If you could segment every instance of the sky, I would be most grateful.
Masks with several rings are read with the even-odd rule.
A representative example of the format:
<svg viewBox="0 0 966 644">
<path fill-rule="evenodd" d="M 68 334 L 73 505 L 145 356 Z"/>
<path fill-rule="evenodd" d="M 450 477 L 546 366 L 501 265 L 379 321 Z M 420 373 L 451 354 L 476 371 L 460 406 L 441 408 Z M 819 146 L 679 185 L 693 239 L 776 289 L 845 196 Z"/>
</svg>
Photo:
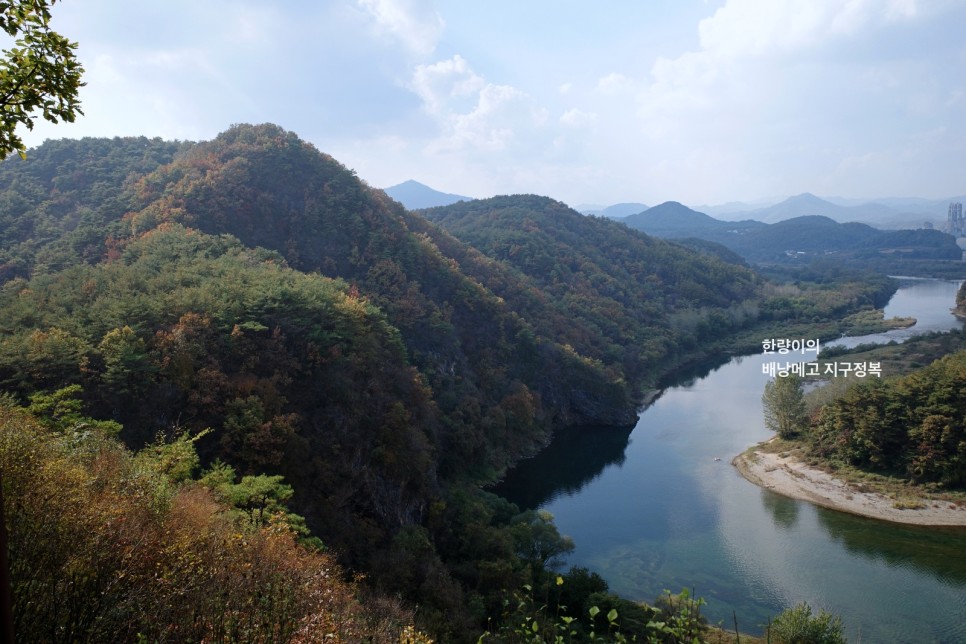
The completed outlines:
<svg viewBox="0 0 966 644">
<path fill-rule="evenodd" d="M 914 197 L 938 199 L 966 193 L 966 0 L 638 0 L 595 2 L 532 0 L 278 0 L 274 2 L 239 0 L 62 0 L 53 6 L 53 28 L 77 43 L 87 82 L 80 94 L 84 114 L 73 123 L 38 123 L 33 131 L 20 131 L 29 147 L 51 138 L 142 136 L 195 141 L 211 139 L 235 123 L 276 123 L 336 158 L 372 186 L 384 188 L 412 178 L 441 191 L 476 197 L 520 193 L 547 195 L 576 207 L 631 202 L 653 205 L 672 199 L 693 206 L 778 198 L 803 193 L 851 198 Z"/>
</svg>

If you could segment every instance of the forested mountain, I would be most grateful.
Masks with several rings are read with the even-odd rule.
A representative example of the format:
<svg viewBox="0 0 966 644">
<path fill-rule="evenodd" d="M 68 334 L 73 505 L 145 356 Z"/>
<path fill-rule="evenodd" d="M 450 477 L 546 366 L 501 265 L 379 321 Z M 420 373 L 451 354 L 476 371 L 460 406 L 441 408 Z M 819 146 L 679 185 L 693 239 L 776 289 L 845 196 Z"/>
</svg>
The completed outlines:
<svg viewBox="0 0 966 644">
<path fill-rule="evenodd" d="M 743 266 L 748 266 L 748 262 L 739 254 L 731 250 L 722 244 L 697 237 L 686 237 L 682 238 L 674 238 L 675 243 L 690 249 L 706 254 L 714 256 L 725 262 Z"/>
<path fill-rule="evenodd" d="M 509 460 L 545 441 L 552 423 L 612 422 L 618 417 L 633 420 L 632 386 L 588 360 L 583 346 L 564 347 L 555 336 L 533 334 L 533 318 L 517 314 L 503 299 L 463 271 L 450 252 L 441 250 L 431 237 L 433 231 L 382 192 L 367 187 L 336 161 L 275 127 L 238 127 L 190 150 L 173 163 L 147 176 L 138 186 L 142 209 L 131 217 L 133 230 L 147 229 L 169 219 L 212 233 L 231 233 L 247 245 L 267 247 L 282 253 L 293 268 L 344 278 L 381 309 L 401 333 L 411 361 L 425 376 L 444 421 L 441 443 L 442 466 L 455 472 L 470 465 L 497 471 Z M 520 407 L 509 435 L 503 409 L 506 403 Z M 494 435 L 482 441 L 477 428 L 487 426 Z"/>
<path fill-rule="evenodd" d="M 757 320 L 756 288 L 760 281 L 750 270 L 628 229 L 620 223 L 608 219 L 588 217 L 546 197 L 527 195 L 477 200 L 421 212 L 428 218 L 484 254 L 511 266 L 548 296 L 563 326 L 548 328 L 548 318 L 534 316 L 542 333 L 553 334 L 575 347 L 591 346 L 590 355 L 632 380 L 654 381 L 668 365 L 675 364 L 700 341 L 708 342 Z M 524 306 L 517 294 L 493 284 L 493 289 L 513 305 Z"/>
<path fill-rule="evenodd" d="M 64 247 L 64 238 L 90 236 L 78 259 L 84 260 L 122 251 L 106 246 L 128 236 L 145 234 L 164 222 L 176 222 L 212 234 L 234 234 L 243 244 L 276 250 L 293 268 L 345 279 L 382 310 L 401 333 L 410 360 L 426 378 L 442 416 L 441 441 L 445 468 L 455 470 L 470 462 L 498 471 L 506 462 L 545 440 L 552 423 L 631 421 L 636 389 L 669 368 L 680 348 L 692 345 L 702 330 L 694 321 L 715 307 L 733 308 L 754 297 L 754 275 L 598 220 L 587 220 L 566 208 L 569 225 L 585 227 L 569 234 L 584 244 L 570 251 L 530 229 L 514 233 L 527 237 L 529 264 L 520 274 L 477 263 L 472 276 L 463 273 L 454 258 L 470 252 L 413 217 L 378 191 L 368 188 L 340 164 L 279 128 L 239 126 L 206 143 L 187 145 L 171 164 L 172 144 L 150 173 L 137 152 L 161 143 L 139 140 L 115 142 L 140 163 L 115 177 L 110 210 L 102 206 L 88 227 L 77 213 L 90 191 L 106 191 L 111 179 L 95 176 L 82 162 L 83 171 L 59 169 L 57 175 L 75 176 L 76 186 L 66 194 L 61 181 L 40 186 L 20 221 L 36 220 L 39 211 L 48 217 L 49 239 L 10 227 L 8 265 L 33 267 L 33 274 L 51 271 L 54 248 L 64 256 L 56 266 L 68 264 L 79 243 Z M 476 427 L 504 424 L 502 407 L 507 400 L 520 400 L 527 423 L 518 422 L 513 435 L 480 443 Z M 605 231 L 617 257 L 597 256 L 593 265 L 585 261 L 591 243 L 605 244 L 592 231 Z M 41 148 L 28 163 L 36 182 L 50 175 L 47 151 Z M 103 167 L 124 165 L 96 148 Z M 686 334 L 671 328 L 676 316 L 687 316 Z M 110 236 L 97 239 L 97 225 L 110 227 Z M 625 348 L 640 345 L 640 356 Z"/>
<path fill-rule="evenodd" d="M 56 426 L 82 415 L 121 426 L 120 436 L 131 449 L 174 441 L 188 432 L 206 468 L 226 463 L 243 475 L 280 474 L 295 489 L 290 504 L 344 564 L 368 574 L 372 588 L 420 605 L 421 621 L 440 634 L 470 633 L 502 610 L 508 594 L 543 575 L 549 563 L 569 546 L 546 516 L 520 509 L 479 489 L 513 462 L 539 449 L 559 425 L 632 423 L 643 391 L 679 366 L 714 350 L 710 345 L 762 321 L 837 315 L 874 301 L 890 286 L 880 283 L 813 295 L 805 287 L 773 288 L 746 267 L 629 229 L 621 223 L 583 216 L 551 199 L 523 195 L 457 204 L 421 214 L 408 211 L 331 158 L 279 127 L 238 125 L 206 143 L 174 143 L 140 138 L 55 141 L 0 164 L 0 381 L 4 404 L 27 406 Z"/>
<path fill-rule="evenodd" d="M 716 240 L 729 236 L 741 235 L 767 226 L 763 223 L 751 220 L 737 221 L 722 221 L 691 209 L 675 201 L 665 202 L 646 211 L 625 218 L 623 222 L 630 227 L 663 238 L 679 238 L 694 237 Z"/>
<path fill-rule="evenodd" d="M 622 220 L 629 226 L 655 236 L 671 239 L 693 237 L 719 243 L 751 262 L 759 264 L 806 263 L 818 258 L 835 258 L 854 265 L 895 270 L 894 262 L 906 260 L 960 260 L 962 254 L 953 237 L 937 230 L 914 230 L 882 231 L 863 223 L 839 223 L 829 217 L 821 215 L 803 215 L 768 224 L 753 220 L 722 221 L 690 209 L 676 202 L 667 202 Z"/>
<path fill-rule="evenodd" d="M 55 271 L 79 261 L 98 262 L 105 253 L 107 240 L 124 215 L 134 207 L 133 181 L 171 161 L 177 151 L 191 145 L 140 137 L 132 138 L 65 140 L 48 141 L 26 160 L 8 159 L 0 164 L 0 281 Z"/>
<path fill-rule="evenodd" d="M 199 444 L 203 457 L 225 459 L 247 474 L 265 471 L 282 474 L 299 489 L 298 508 L 316 524 L 325 523 L 328 541 L 363 552 L 356 529 L 360 522 L 371 524 L 375 536 L 420 519 L 427 495 L 436 487 L 430 436 L 439 423 L 426 388 L 408 362 L 397 331 L 373 305 L 354 295 L 344 283 L 287 269 L 277 254 L 244 249 L 237 240 L 204 235 L 168 223 L 132 239 L 115 261 L 5 283 L 0 300 L 3 309 L 0 378 L 4 389 L 26 398 L 34 392 L 81 384 L 88 414 L 122 423 L 126 442 L 137 447 L 153 442 L 157 432 L 177 427 L 196 433 L 210 427 L 217 431 Z"/>
</svg>

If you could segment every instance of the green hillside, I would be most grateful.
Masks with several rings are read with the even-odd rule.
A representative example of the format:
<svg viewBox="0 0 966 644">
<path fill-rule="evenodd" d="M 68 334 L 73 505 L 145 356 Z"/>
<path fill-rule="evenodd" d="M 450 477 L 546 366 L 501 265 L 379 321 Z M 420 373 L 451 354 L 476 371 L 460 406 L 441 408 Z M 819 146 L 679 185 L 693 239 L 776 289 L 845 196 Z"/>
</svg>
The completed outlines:
<svg viewBox="0 0 966 644">
<path fill-rule="evenodd" d="M 367 552 L 373 544 L 356 542 L 359 523 L 370 524 L 373 539 L 419 519 L 425 499 L 436 488 L 431 435 L 439 421 L 423 382 L 408 363 L 397 331 L 377 308 L 353 294 L 345 283 L 288 269 L 276 254 L 245 249 L 235 239 L 206 236 L 169 223 L 131 240 L 118 260 L 5 283 L 0 300 L 3 313 L 0 346 L 0 384 L 23 401 L 34 393 L 81 384 L 86 413 L 123 424 L 122 438 L 137 448 L 154 441 L 158 432 L 216 430 L 198 444 L 202 457 L 224 459 L 246 473 L 269 471 L 285 475 L 298 489 L 297 506 L 316 526 L 325 525 L 325 540 L 354 552 Z"/>
<path fill-rule="evenodd" d="M 546 580 L 553 563 L 572 546 L 547 519 L 481 490 L 511 464 L 545 447 L 556 428 L 588 424 L 630 426 L 645 391 L 682 366 L 728 347 L 737 333 L 754 335 L 760 323 L 827 321 L 878 301 L 891 285 L 839 275 L 834 282 L 775 285 L 731 261 L 639 233 L 613 221 L 586 217 L 546 197 L 518 196 L 458 204 L 424 213 L 410 212 L 292 133 L 271 125 L 239 125 L 205 143 L 171 143 L 140 138 L 51 141 L 20 158 L 0 162 L 0 382 L 5 406 L 21 406 L 71 436 L 89 427 L 116 428 L 129 449 L 153 449 L 192 436 L 200 467 L 282 477 L 292 488 L 288 505 L 346 568 L 367 574 L 367 588 L 419 608 L 419 623 L 443 638 L 469 637 L 499 614 L 516 589 Z"/>
<path fill-rule="evenodd" d="M 31 154 L 28 161 L 10 157 L 0 164 L 0 281 L 59 270 L 80 261 L 92 263 L 100 260 L 107 250 L 106 241 L 117 230 L 123 216 L 134 207 L 133 181 L 171 161 L 177 151 L 191 145 L 141 137 L 107 139 L 57 140 L 47 142 Z"/>
<path fill-rule="evenodd" d="M 544 197 L 525 195 L 474 201 L 422 211 L 427 218 L 490 257 L 510 266 L 547 297 L 561 322 L 552 325 L 546 317 L 533 316 L 541 332 L 562 339 L 633 380 L 653 383 L 699 344 L 717 339 L 756 321 L 755 304 L 760 279 L 750 270 L 638 232 L 610 219 L 585 217 L 563 204 Z M 515 306 L 517 294 L 495 285 L 494 290 Z"/>
</svg>

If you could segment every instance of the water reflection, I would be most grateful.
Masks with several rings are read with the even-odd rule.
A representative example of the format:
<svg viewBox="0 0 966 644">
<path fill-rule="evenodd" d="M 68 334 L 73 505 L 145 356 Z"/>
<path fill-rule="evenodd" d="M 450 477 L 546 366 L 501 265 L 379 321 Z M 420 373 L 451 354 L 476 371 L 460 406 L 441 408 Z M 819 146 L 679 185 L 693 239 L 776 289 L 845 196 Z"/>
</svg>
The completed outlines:
<svg viewBox="0 0 966 644">
<path fill-rule="evenodd" d="M 741 357 L 733 358 L 729 356 L 716 356 L 682 368 L 676 372 L 673 376 L 669 376 L 659 384 L 659 388 L 664 389 L 668 387 L 685 388 L 692 386 L 712 373 L 727 364 L 732 360 L 741 360 Z"/>
<path fill-rule="evenodd" d="M 624 428 L 604 427 L 577 427 L 565 428 L 556 432 L 552 443 L 537 455 L 510 471 L 504 480 L 492 488 L 492 492 L 511 500 L 523 509 L 534 509 L 546 504 L 561 494 L 575 494 L 600 475 L 605 468 L 611 465 L 621 466 L 625 460 L 625 453 L 633 426 Z"/>
<path fill-rule="evenodd" d="M 962 550 L 963 537 L 966 537 L 966 528 L 930 528 L 892 524 L 884 525 L 879 521 L 854 517 L 819 507 L 817 514 L 819 522 L 831 539 L 842 544 L 850 553 L 874 561 L 882 561 L 892 566 L 899 566 L 928 571 L 945 582 L 966 588 L 966 559 Z"/>
<path fill-rule="evenodd" d="M 743 627 L 751 631 L 784 608 L 803 600 L 842 615 L 850 638 L 862 641 L 966 641 L 966 532 L 901 527 L 825 510 L 768 493 L 742 479 L 729 462 L 731 457 L 769 435 L 761 419 L 764 355 L 700 365 L 667 388 L 645 411 L 634 430 L 573 430 L 561 433 L 548 451 L 514 469 L 497 492 L 526 507 L 540 507 L 554 514 L 560 531 L 573 537 L 578 547 L 568 563 L 587 567 L 603 575 L 613 590 L 629 598 L 651 601 L 665 589 L 693 588 L 708 601 L 704 615 L 729 623 L 734 609 Z M 905 283 L 887 308 L 887 315 L 918 317 L 917 331 L 963 326 L 948 313 L 959 282 Z"/>
<path fill-rule="evenodd" d="M 761 499 L 763 507 L 772 515 L 775 525 L 787 529 L 793 527 L 798 519 L 799 509 L 799 503 L 786 497 L 776 494 L 765 489 L 761 489 Z"/>
</svg>

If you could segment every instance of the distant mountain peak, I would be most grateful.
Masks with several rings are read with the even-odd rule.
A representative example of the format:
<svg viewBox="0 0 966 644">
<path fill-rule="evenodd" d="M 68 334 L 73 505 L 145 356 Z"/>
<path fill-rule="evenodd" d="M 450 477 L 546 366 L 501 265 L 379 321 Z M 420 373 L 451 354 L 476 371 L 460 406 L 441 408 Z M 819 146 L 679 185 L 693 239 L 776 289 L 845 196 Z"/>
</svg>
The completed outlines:
<svg viewBox="0 0 966 644">
<path fill-rule="evenodd" d="M 384 189 L 385 193 L 395 200 L 403 204 L 407 209 L 412 210 L 448 205 L 462 201 L 472 201 L 471 197 L 441 192 L 415 180 L 410 179 L 398 184 Z"/>
<path fill-rule="evenodd" d="M 659 236 L 667 236 L 678 237 L 695 236 L 696 231 L 710 227 L 715 228 L 726 224 L 705 214 L 694 210 L 676 201 L 667 201 L 638 214 L 632 215 L 622 220 L 629 226 Z"/>
<path fill-rule="evenodd" d="M 412 179 L 404 181 L 389 188 L 384 189 L 387 190 L 391 190 L 401 188 L 420 188 L 429 190 L 433 190 L 427 185 Z"/>
<path fill-rule="evenodd" d="M 810 192 L 804 192 L 788 198 L 786 201 L 813 201 L 824 202 L 826 201 Z"/>
</svg>

